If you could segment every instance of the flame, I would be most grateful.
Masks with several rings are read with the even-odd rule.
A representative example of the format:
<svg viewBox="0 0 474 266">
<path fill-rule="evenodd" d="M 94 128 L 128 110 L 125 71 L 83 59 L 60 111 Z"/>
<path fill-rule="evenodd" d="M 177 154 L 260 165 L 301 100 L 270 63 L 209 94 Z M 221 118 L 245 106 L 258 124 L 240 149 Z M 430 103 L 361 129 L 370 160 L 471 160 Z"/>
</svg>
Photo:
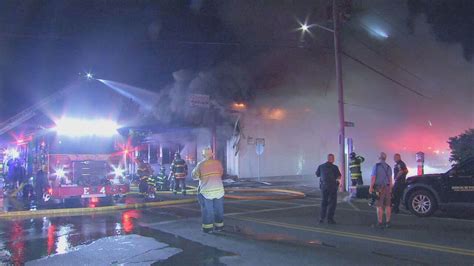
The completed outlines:
<svg viewBox="0 0 474 266">
<path fill-rule="evenodd" d="M 287 114 L 287 110 L 280 108 L 263 108 L 261 112 L 263 117 L 266 119 L 275 120 L 283 120 L 286 118 Z"/>
<path fill-rule="evenodd" d="M 247 106 L 245 103 L 239 102 L 234 102 L 232 105 L 232 109 L 237 110 L 246 110 Z"/>
</svg>

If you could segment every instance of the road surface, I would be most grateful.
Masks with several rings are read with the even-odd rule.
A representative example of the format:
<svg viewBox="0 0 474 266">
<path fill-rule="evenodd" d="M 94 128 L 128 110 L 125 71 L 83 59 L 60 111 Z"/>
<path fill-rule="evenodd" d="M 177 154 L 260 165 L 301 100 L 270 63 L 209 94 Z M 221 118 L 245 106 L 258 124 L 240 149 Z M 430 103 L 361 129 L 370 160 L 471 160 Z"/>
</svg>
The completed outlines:
<svg viewBox="0 0 474 266">
<path fill-rule="evenodd" d="M 473 211 L 464 209 L 449 213 L 440 213 L 435 217 L 419 218 L 405 212 L 393 216 L 391 229 L 379 229 L 371 226 L 375 221 L 375 212 L 364 200 L 348 201 L 340 196 L 336 212 L 337 225 L 318 224 L 319 194 L 316 189 L 305 187 L 308 198 L 282 201 L 226 200 L 225 232 L 210 235 L 200 232 L 200 213 L 197 203 L 140 210 L 130 210 L 97 215 L 62 217 L 50 217 L 2 221 L 0 228 L 0 258 L 3 263 L 40 265 L 47 262 L 51 265 L 75 264 L 80 265 L 93 261 L 110 264 L 119 263 L 133 265 L 242 265 L 426 265 L 474 265 L 474 218 Z M 113 259 L 123 243 L 137 247 L 124 250 L 119 259 Z M 140 249 L 138 244 L 146 241 L 158 248 Z M 102 247 L 104 252 L 87 252 Z M 117 247 L 109 245 L 107 241 L 118 243 Z M 105 259 L 104 253 L 110 254 Z"/>
</svg>

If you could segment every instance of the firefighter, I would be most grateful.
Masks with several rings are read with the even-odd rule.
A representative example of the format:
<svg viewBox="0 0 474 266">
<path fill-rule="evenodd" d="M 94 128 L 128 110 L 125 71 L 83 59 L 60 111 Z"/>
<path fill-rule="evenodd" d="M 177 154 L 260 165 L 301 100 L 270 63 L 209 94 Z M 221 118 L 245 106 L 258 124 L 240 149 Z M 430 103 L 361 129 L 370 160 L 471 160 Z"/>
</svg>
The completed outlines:
<svg viewBox="0 0 474 266">
<path fill-rule="evenodd" d="M 173 177 L 174 181 L 173 193 L 176 194 L 180 187 L 183 195 L 186 195 L 186 188 L 185 179 L 188 173 L 188 170 L 186 162 L 182 159 L 179 153 L 177 153 L 179 152 L 175 153 L 174 159 L 172 163 L 170 168 L 171 172 L 170 175 Z"/>
<path fill-rule="evenodd" d="M 156 195 L 155 195 L 157 184 L 157 180 L 156 176 L 152 175 L 149 175 L 146 181 L 147 185 L 147 192 L 148 198 L 152 199 L 155 198 Z"/>
<path fill-rule="evenodd" d="M 204 159 L 198 163 L 192 173 L 193 179 L 199 180 L 198 194 L 198 198 L 202 214 L 202 230 L 206 233 L 219 232 L 223 230 L 224 225 L 223 221 L 224 215 L 224 189 L 222 179 L 223 171 L 223 167 L 220 161 L 213 158 L 213 153 L 210 147 L 203 149 L 202 154 Z"/>
<path fill-rule="evenodd" d="M 36 175 L 34 188 L 35 190 L 35 196 L 37 204 L 38 204 L 42 203 L 43 199 L 43 195 L 45 190 L 48 185 L 48 181 L 44 170 L 42 169 L 45 167 L 42 167 L 37 173 Z"/>
<path fill-rule="evenodd" d="M 156 184 L 157 189 L 161 191 L 164 191 L 168 189 L 169 184 L 168 179 L 166 175 L 166 170 L 164 166 L 162 166 L 160 167 L 160 171 L 158 174 L 156 178 L 157 183 Z"/>
<path fill-rule="evenodd" d="M 349 166 L 352 184 L 352 186 L 363 185 L 362 173 L 361 169 L 361 165 L 365 160 L 365 158 L 361 156 L 356 154 L 355 152 L 351 152 Z"/>
<path fill-rule="evenodd" d="M 137 164 L 137 174 L 139 177 L 139 189 L 140 193 L 147 193 L 148 189 L 148 179 L 153 173 L 151 166 L 142 159 L 140 158 L 136 158 Z"/>
</svg>

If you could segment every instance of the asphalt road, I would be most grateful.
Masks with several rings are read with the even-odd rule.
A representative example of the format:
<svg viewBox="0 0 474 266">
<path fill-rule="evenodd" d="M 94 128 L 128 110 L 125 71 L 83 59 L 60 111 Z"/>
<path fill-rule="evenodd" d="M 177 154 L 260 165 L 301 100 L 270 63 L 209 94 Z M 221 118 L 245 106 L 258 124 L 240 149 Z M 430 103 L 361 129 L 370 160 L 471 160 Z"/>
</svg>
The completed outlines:
<svg viewBox="0 0 474 266">
<path fill-rule="evenodd" d="M 89 216 L 55 217 L 8 221 L 3 221 L 0 225 L 0 258 L 3 263 L 21 264 L 27 261 L 34 262 L 43 257 L 56 254 L 55 259 L 43 258 L 42 262 L 70 263 L 75 260 L 81 266 L 79 254 L 73 250 L 89 245 L 107 237 L 115 237 L 115 241 L 131 241 L 119 238 L 128 235 L 145 237 L 143 241 L 151 237 L 169 249 L 178 250 L 171 256 L 157 256 L 154 261 L 159 265 L 361 265 L 474 265 L 474 217 L 471 210 L 460 210 L 462 219 L 452 217 L 460 215 L 439 213 L 436 217 L 419 218 L 405 212 L 393 216 L 391 229 L 378 229 L 371 226 L 375 221 L 375 212 L 364 199 L 346 203 L 340 196 L 336 214 L 337 225 L 317 224 L 320 199 L 317 192 L 308 190 L 309 198 L 281 201 L 266 200 L 258 201 L 226 200 L 225 205 L 225 232 L 210 235 L 200 232 L 200 212 L 197 203 L 141 210 L 136 210 Z M 145 253 L 133 254 L 133 258 L 148 258 Z M 152 261 L 143 259 L 141 264 L 149 265 Z M 94 261 L 93 253 L 86 259 Z M 151 253 L 162 252 L 158 248 Z"/>
</svg>

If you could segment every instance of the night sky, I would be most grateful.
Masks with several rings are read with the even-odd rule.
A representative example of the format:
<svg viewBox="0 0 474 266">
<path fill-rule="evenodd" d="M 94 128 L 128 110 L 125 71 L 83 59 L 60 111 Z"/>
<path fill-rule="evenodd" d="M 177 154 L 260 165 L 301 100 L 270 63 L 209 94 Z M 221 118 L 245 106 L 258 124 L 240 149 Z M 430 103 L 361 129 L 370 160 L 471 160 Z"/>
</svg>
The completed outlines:
<svg viewBox="0 0 474 266">
<path fill-rule="evenodd" d="M 277 54 L 292 52 L 312 44 L 331 47 L 330 36 L 320 32 L 318 37 L 301 42 L 298 34 L 293 31 L 298 26 L 294 19 L 308 17 L 315 21 L 325 21 L 327 1 L 209 1 L 203 0 L 133 1 L 85 1 L 41 0 L 21 1 L 12 0 L 0 2 L 0 117 L 5 119 L 40 99 L 78 80 L 80 74 L 91 70 L 97 77 L 123 82 L 158 92 L 174 80 L 172 73 L 181 70 L 206 71 L 225 61 L 237 62 L 252 72 L 249 90 L 271 91 L 272 87 L 277 86 L 292 64 L 291 59 L 283 60 Z M 458 56 L 472 62 L 473 44 L 473 1 L 465 0 L 412 0 L 399 2 L 407 13 L 400 20 L 406 21 L 406 32 L 415 32 L 413 21 L 422 17 L 431 25 L 432 32 L 440 42 L 457 43 L 463 47 Z M 259 70 L 249 66 L 249 62 L 254 62 L 258 59 Z M 358 9 L 358 1 L 354 1 L 354 13 L 367 11 Z M 263 9 L 266 13 L 258 13 Z"/>
</svg>

